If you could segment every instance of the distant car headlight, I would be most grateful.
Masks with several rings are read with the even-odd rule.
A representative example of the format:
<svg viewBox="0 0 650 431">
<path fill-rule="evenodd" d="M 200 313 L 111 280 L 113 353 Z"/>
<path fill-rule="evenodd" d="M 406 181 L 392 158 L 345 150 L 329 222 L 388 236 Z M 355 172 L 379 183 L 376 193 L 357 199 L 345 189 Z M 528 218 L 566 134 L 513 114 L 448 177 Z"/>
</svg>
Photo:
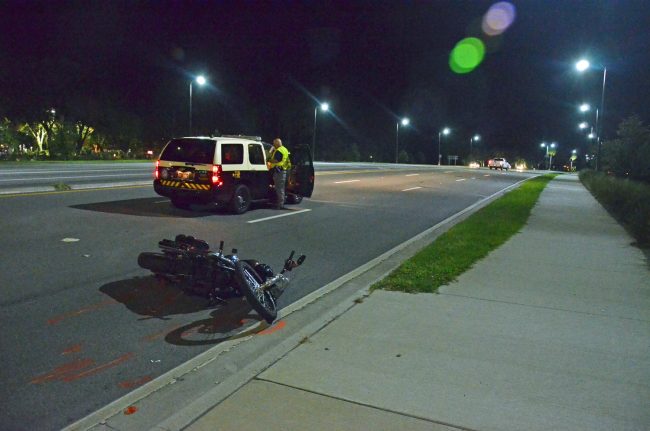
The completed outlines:
<svg viewBox="0 0 650 431">
<path fill-rule="evenodd" d="M 516 164 L 515 169 L 520 171 L 523 170 L 527 169 L 527 165 L 524 163 L 518 163 L 520 164 Z"/>
<path fill-rule="evenodd" d="M 479 168 L 479 164 L 476 162 L 471 162 L 469 165 L 470 168 Z"/>
</svg>

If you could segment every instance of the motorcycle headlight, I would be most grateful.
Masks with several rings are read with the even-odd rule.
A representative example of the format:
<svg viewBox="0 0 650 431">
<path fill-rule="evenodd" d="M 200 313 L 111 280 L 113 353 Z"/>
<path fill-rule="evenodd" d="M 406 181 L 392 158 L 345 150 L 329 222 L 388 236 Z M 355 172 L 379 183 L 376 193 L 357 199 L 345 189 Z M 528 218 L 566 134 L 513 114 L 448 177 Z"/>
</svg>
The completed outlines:
<svg viewBox="0 0 650 431">
<path fill-rule="evenodd" d="M 274 273 L 272 269 L 269 265 L 261 263 L 254 267 L 255 270 L 262 279 L 265 280 L 271 277 L 275 274 Z"/>
</svg>

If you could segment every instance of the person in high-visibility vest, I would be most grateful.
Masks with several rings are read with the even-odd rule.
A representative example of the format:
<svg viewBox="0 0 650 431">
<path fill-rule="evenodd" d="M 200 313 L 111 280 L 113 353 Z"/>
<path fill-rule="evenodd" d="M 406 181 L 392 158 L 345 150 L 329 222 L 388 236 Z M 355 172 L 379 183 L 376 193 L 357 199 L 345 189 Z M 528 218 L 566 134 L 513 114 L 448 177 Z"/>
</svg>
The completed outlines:
<svg viewBox="0 0 650 431">
<path fill-rule="evenodd" d="M 282 145 L 281 139 L 277 138 L 273 140 L 273 148 L 270 152 L 267 162 L 267 167 L 272 173 L 275 188 L 276 198 L 275 209 L 284 209 L 286 183 L 287 179 L 287 172 L 291 169 L 290 154 L 287 148 Z"/>
</svg>

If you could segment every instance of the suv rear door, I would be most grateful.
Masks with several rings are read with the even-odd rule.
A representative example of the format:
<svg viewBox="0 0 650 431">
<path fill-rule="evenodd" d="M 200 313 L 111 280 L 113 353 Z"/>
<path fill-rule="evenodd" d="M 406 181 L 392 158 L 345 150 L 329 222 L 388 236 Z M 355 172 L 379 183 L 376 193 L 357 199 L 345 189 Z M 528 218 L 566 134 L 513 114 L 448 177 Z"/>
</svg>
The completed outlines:
<svg viewBox="0 0 650 431">
<path fill-rule="evenodd" d="M 214 140 L 197 138 L 180 138 L 171 140 L 164 148 L 159 159 L 161 170 L 161 181 L 168 183 L 169 186 L 191 189 L 206 190 L 210 190 L 210 181 L 214 159 L 215 144 Z"/>
</svg>

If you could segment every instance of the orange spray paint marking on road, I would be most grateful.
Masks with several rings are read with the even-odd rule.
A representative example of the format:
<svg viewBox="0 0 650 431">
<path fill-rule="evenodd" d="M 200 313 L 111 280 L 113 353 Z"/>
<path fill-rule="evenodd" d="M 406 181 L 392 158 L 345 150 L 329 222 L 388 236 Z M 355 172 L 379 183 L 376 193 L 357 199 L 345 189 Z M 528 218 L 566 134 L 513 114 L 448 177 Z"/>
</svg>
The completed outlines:
<svg viewBox="0 0 650 431">
<path fill-rule="evenodd" d="M 113 299 L 106 299 L 106 300 L 96 303 L 78 310 L 74 311 L 50 318 L 47 322 L 50 325 L 55 325 L 68 318 L 74 317 L 100 309 L 110 305 L 119 303 Z"/>
<path fill-rule="evenodd" d="M 34 378 L 29 382 L 32 384 L 41 384 L 50 381 L 62 380 L 62 378 L 66 375 L 91 366 L 95 363 L 92 359 L 80 359 L 67 363 L 55 368 L 54 370 L 48 373 L 40 375 Z"/>
<path fill-rule="evenodd" d="M 100 372 L 118 365 L 132 358 L 135 355 L 132 353 L 128 353 L 121 356 L 114 360 L 107 363 L 79 373 L 77 374 L 63 376 L 62 380 L 66 382 L 71 382 L 76 380 L 94 375 Z"/>
<path fill-rule="evenodd" d="M 61 354 L 62 355 L 68 355 L 73 353 L 77 353 L 81 351 L 82 347 L 82 345 L 80 344 L 76 344 L 64 350 Z"/>
<path fill-rule="evenodd" d="M 128 406 L 124 411 L 124 415 L 130 415 L 136 413 L 138 410 L 139 409 L 135 406 Z"/>
<path fill-rule="evenodd" d="M 150 375 L 149 375 L 142 377 L 142 378 L 129 381 L 120 382 L 118 385 L 123 388 L 126 389 L 130 389 L 141 386 L 142 385 L 152 380 L 154 378 Z"/>
<path fill-rule="evenodd" d="M 282 329 L 286 326 L 286 322 L 281 320 L 277 322 L 272 326 L 256 334 L 261 335 L 265 335 L 273 333 L 278 331 Z"/>
<path fill-rule="evenodd" d="M 62 365 L 56 368 L 52 371 L 33 378 L 30 382 L 32 384 L 40 384 L 52 381 L 56 381 L 71 382 L 76 380 L 94 375 L 100 372 L 118 365 L 132 358 L 135 355 L 132 353 L 127 353 L 110 362 L 94 367 L 95 361 L 91 359 L 80 359 Z"/>
</svg>

